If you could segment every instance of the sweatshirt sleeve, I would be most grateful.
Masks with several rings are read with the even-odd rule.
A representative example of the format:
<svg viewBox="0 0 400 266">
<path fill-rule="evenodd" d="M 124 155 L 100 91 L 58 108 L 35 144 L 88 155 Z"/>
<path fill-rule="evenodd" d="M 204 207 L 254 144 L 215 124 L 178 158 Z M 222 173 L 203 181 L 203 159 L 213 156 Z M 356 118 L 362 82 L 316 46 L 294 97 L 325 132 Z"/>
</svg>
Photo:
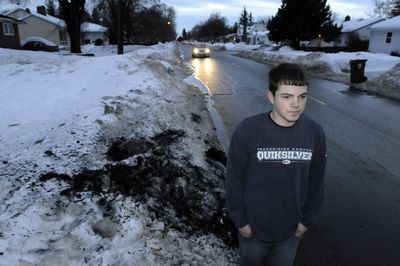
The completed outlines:
<svg viewBox="0 0 400 266">
<path fill-rule="evenodd" d="M 319 218 L 324 192 L 324 176 L 326 164 L 326 142 L 324 133 L 322 129 L 323 128 L 319 128 L 319 133 L 316 139 L 316 144 L 313 152 L 311 168 L 310 167 L 308 182 L 308 190 L 305 204 L 303 208 L 303 218 L 301 222 L 306 228 L 309 228 L 316 224 Z"/>
<path fill-rule="evenodd" d="M 247 225 L 246 215 L 244 209 L 244 180 L 247 169 L 248 155 L 246 149 L 244 136 L 243 131 L 239 125 L 234 133 L 230 143 L 227 165 L 227 177 L 225 182 L 226 196 L 225 206 L 226 206 L 228 213 L 230 217 L 233 221 L 237 228 L 240 228 Z"/>
</svg>

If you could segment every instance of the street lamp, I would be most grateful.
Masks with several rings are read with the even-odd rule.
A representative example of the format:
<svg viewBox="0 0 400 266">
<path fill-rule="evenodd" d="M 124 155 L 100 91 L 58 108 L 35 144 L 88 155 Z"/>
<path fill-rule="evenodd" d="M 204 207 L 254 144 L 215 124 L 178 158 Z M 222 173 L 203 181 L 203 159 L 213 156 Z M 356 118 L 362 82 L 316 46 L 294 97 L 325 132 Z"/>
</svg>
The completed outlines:
<svg viewBox="0 0 400 266">
<path fill-rule="evenodd" d="M 319 47 L 321 47 L 321 43 L 322 35 L 320 34 L 318 34 L 319 43 Z"/>
</svg>

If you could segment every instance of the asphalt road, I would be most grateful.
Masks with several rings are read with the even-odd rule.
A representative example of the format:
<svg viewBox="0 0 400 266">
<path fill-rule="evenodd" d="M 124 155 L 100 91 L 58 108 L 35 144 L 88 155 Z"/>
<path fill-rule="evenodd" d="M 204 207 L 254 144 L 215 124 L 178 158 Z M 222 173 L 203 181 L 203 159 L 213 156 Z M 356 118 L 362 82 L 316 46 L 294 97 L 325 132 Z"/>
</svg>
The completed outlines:
<svg viewBox="0 0 400 266">
<path fill-rule="evenodd" d="M 400 157 L 396 154 L 400 152 L 400 102 L 353 91 L 345 85 L 311 77 L 309 97 L 305 113 L 323 126 L 327 137 L 328 159 L 326 175 L 326 191 L 320 224 L 305 235 L 299 248 L 295 265 L 337 266 L 341 265 L 386 266 L 400 266 Z M 226 52 L 213 52 L 210 58 L 192 60 L 189 46 L 182 46 L 183 55 L 193 65 L 196 77 L 207 87 L 226 132 L 225 138 L 229 139 L 236 125 L 245 117 L 270 110 L 271 106 L 265 99 L 267 85 L 267 74 L 271 66 L 232 56 Z"/>
</svg>

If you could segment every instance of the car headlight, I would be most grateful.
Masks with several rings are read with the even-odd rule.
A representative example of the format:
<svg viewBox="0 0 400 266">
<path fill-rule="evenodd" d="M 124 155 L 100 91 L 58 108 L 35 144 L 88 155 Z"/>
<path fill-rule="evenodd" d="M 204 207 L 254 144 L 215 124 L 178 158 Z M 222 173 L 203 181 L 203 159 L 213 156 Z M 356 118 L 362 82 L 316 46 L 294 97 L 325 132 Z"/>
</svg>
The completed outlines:
<svg viewBox="0 0 400 266">
<path fill-rule="evenodd" d="M 210 53 L 210 49 L 208 48 L 206 48 L 205 51 L 206 53 Z"/>
<path fill-rule="evenodd" d="M 193 51 L 193 53 L 197 53 L 195 54 L 199 53 L 199 50 L 196 48 L 194 48 Z"/>
</svg>

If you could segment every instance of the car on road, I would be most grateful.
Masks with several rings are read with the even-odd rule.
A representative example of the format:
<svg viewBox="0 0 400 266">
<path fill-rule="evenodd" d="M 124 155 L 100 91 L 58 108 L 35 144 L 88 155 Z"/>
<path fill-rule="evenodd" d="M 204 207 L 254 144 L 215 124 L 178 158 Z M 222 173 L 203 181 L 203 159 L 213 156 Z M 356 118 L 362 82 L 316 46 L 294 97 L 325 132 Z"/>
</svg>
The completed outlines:
<svg viewBox="0 0 400 266">
<path fill-rule="evenodd" d="M 210 57 L 210 53 L 211 51 L 208 47 L 201 45 L 193 45 L 192 50 L 192 56 L 193 58 L 206 57 Z"/>
<path fill-rule="evenodd" d="M 29 37 L 22 41 L 21 42 L 21 48 L 25 50 L 39 51 L 43 51 L 54 52 L 59 51 L 59 47 L 55 44 L 51 42 L 46 39 L 39 37 Z"/>
</svg>

